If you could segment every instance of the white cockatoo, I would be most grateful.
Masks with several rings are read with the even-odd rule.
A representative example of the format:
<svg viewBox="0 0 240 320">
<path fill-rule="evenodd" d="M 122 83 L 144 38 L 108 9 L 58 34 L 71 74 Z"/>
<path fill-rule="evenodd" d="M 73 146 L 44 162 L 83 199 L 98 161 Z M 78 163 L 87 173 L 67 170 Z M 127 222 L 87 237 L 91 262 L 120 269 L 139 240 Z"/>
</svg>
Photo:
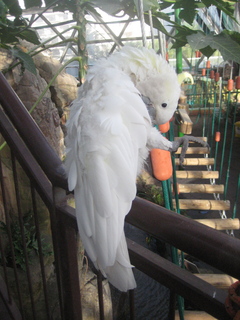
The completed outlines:
<svg viewBox="0 0 240 320">
<path fill-rule="evenodd" d="M 136 179 L 141 170 L 151 148 L 158 148 L 175 152 L 184 139 L 172 143 L 163 137 L 153 124 L 163 124 L 170 120 L 177 106 L 180 93 L 180 87 L 176 73 L 163 58 L 150 49 L 126 46 L 118 52 L 105 59 L 100 60 L 97 64 L 89 69 L 85 83 L 80 87 L 78 97 L 72 104 L 69 119 L 67 123 L 66 152 L 66 167 L 68 174 L 69 191 L 74 190 L 76 209 L 76 215 L 81 239 L 88 255 L 98 270 L 117 288 L 122 291 L 133 289 L 136 285 L 129 258 L 124 231 L 124 220 L 131 207 L 132 202 L 136 195 Z M 149 112 L 146 103 L 150 105 Z"/>
</svg>

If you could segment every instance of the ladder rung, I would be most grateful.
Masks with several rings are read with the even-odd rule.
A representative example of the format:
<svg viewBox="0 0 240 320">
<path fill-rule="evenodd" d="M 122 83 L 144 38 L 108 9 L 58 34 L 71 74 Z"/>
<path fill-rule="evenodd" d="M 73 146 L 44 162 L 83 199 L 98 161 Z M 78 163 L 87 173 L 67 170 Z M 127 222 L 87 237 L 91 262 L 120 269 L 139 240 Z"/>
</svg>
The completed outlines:
<svg viewBox="0 0 240 320">
<path fill-rule="evenodd" d="M 235 218 L 236 219 L 195 219 L 195 221 L 196 221 L 217 230 L 239 230 L 240 228 L 240 223 L 239 219 Z"/>
<path fill-rule="evenodd" d="M 208 314 L 204 312 L 200 311 L 185 311 L 184 314 L 184 320 L 217 320 L 217 318 L 215 318 Z M 175 320 L 180 320 L 180 318 L 178 313 L 176 310 L 175 316 Z"/>
<path fill-rule="evenodd" d="M 209 154 L 210 152 L 209 148 L 205 147 L 188 147 L 188 150 L 187 148 L 186 154 Z M 179 154 L 180 154 L 182 150 L 182 147 L 179 147 L 177 151 L 174 153 Z"/>
<path fill-rule="evenodd" d="M 178 184 L 178 189 L 179 193 L 211 193 L 222 194 L 224 191 L 224 185 L 220 185 L 214 184 L 213 185 L 209 184 Z"/>
<path fill-rule="evenodd" d="M 194 178 L 199 179 L 218 179 L 219 177 L 219 172 L 217 171 L 194 171 L 182 170 L 178 170 L 180 171 L 176 171 L 176 176 L 177 178 L 190 179 Z"/>
<path fill-rule="evenodd" d="M 183 164 L 184 165 L 190 166 L 205 165 L 214 165 L 214 160 L 215 162 L 214 158 L 185 158 Z M 180 159 L 178 158 L 175 159 L 175 164 L 178 165 L 180 164 Z"/>
<path fill-rule="evenodd" d="M 202 140 L 206 142 L 207 142 L 207 137 L 195 137 Z M 174 137 L 174 141 L 178 140 L 180 137 Z M 190 141 L 190 143 L 195 143 L 191 141 Z"/>
<path fill-rule="evenodd" d="M 237 279 L 225 274 L 195 274 L 195 276 L 196 276 L 204 281 L 205 281 L 214 286 L 221 289 L 228 289 L 231 285 L 237 281 L 238 281 Z"/>
<path fill-rule="evenodd" d="M 179 199 L 179 205 L 180 209 L 184 209 L 189 210 L 189 209 L 198 210 L 230 210 L 230 203 L 229 201 L 217 200 L 210 200 L 192 199 Z M 176 203 L 174 199 L 173 202 L 173 204 L 176 208 Z"/>
<path fill-rule="evenodd" d="M 191 134 L 192 132 L 192 126 L 193 124 L 186 110 L 184 109 L 178 109 L 178 112 L 177 110 L 180 120 L 179 118 L 180 124 L 180 131 L 185 134 Z"/>
</svg>

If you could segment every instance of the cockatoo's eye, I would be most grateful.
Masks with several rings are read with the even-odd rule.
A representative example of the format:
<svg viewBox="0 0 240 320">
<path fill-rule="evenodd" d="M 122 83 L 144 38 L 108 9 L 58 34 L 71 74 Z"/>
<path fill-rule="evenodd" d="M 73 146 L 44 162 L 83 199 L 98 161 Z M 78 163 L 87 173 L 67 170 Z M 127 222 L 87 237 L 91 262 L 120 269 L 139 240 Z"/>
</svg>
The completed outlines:
<svg viewBox="0 0 240 320">
<path fill-rule="evenodd" d="M 162 107 L 165 108 L 167 107 L 167 103 L 162 103 Z"/>
</svg>

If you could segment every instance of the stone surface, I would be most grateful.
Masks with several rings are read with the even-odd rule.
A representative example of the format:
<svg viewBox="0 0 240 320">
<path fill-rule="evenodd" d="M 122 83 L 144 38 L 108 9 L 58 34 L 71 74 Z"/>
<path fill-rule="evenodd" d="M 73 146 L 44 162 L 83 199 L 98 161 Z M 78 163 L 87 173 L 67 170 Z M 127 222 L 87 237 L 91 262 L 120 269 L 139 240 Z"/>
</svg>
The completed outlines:
<svg viewBox="0 0 240 320">
<path fill-rule="evenodd" d="M 3 70 L 8 68 L 14 60 L 14 59 L 12 55 L 8 50 L 1 48 L 0 53 L 0 70 Z"/>
<path fill-rule="evenodd" d="M 71 76 L 62 71 L 53 84 L 32 112 L 32 116 L 52 147 L 56 151 L 61 159 L 64 154 L 64 124 L 69 105 L 77 97 L 77 80 Z M 5 75 L 8 81 L 28 110 L 30 110 L 50 81 L 57 72 L 61 66 L 57 60 L 43 54 L 39 54 L 33 58 L 37 69 L 37 76 L 26 70 L 22 72 L 20 64 Z M 87 266 L 84 251 L 81 241 L 79 241 L 78 256 L 79 271 L 81 286 L 81 290 L 83 314 L 83 318 L 87 320 L 99 319 L 99 310 L 96 275 Z M 1 152 L 1 156 L 3 168 L 3 176 L 7 200 L 7 206 L 6 210 L 12 219 L 16 219 L 18 215 L 18 209 L 16 204 L 15 191 L 10 153 L 9 147 L 5 147 Z M 50 313 L 51 319 L 60 319 L 60 312 L 56 282 L 56 276 L 53 262 L 53 255 L 45 260 L 45 270 L 47 278 L 47 287 L 50 306 Z M 30 268 L 30 272 L 33 284 L 34 298 L 36 305 L 36 311 L 39 320 L 44 320 L 47 318 L 40 269 L 37 256 Z M 29 180 L 19 165 L 18 167 L 18 176 L 19 178 L 21 207 L 23 214 L 32 210 L 31 193 L 29 185 Z M 39 222 L 42 236 L 46 243 L 51 243 L 51 237 L 49 213 L 46 207 L 37 194 L 37 206 Z M 18 270 L 18 274 L 23 290 L 23 296 L 25 313 L 26 319 L 32 319 L 31 302 L 29 298 L 28 285 L 26 281 L 26 273 L 22 270 Z M 110 289 L 107 281 L 103 281 L 103 286 L 105 320 L 112 320 L 112 306 Z M 0 70 L 6 69 L 14 60 L 5 50 L 0 51 Z M 4 208 L 2 204 L 2 195 L 0 192 L 0 221 L 5 222 L 5 215 Z M 10 277 L 13 272 L 13 268 L 8 268 L 8 273 Z M 14 291 L 15 284 L 13 279 L 11 285 Z M 29 50 L 31 46 L 24 42 L 24 44 Z M 4 246 L 7 246 L 7 237 L 4 241 Z M 0 145 L 3 141 L 2 136 L 0 138 Z"/>
<path fill-rule="evenodd" d="M 63 70 L 58 76 L 50 88 L 52 95 L 52 100 L 55 103 L 61 116 L 63 114 L 63 110 L 76 98 L 77 94 L 77 80 L 72 76 L 68 74 Z M 61 66 L 60 62 L 52 57 L 46 56 L 42 54 L 39 54 L 34 57 L 34 61 L 37 68 L 42 78 L 44 78 L 48 84 L 51 80 L 57 73 Z"/>
</svg>

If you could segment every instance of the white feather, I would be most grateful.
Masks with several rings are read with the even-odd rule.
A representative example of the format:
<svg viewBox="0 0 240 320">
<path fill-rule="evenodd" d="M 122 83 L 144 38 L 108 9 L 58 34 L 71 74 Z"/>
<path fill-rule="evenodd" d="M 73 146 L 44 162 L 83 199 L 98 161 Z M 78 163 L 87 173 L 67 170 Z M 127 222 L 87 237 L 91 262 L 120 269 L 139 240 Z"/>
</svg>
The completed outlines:
<svg viewBox="0 0 240 320">
<path fill-rule="evenodd" d="M 102 60 L 88 71 L 86 82 L 79 90 L 79 95 L 72 105 L 69 119 L 67 123 L 68 134 L 66 139 L 67 149 L 66 166 L 68 173 L 69 190 L 74 189 L 78 227 L 83 244 L 89 256 L 96 266 L 119 290 L 126 291 L 136 286 L 130 262 L 123 230 L 125 216 L 129 211 L 136 194 L 136 178 L 141 170 L 150 148 L 155 147 L 170 149 L 172 145 L 153 127 L 146 106 L 141 98 L 141 94 L 147 95 L 154 104 L 157 115 L 157 120 L 161 122 L 170 119 L 176 107 L 180 91 L 175 72 L 161 57 L 157 56 L 153 50 L 124 47 L 120 52 Z M 169 76 L 171 84 L 177 87 L 169 90 L 169 81 L 162 81 Z M 163 108 L 161 104 L 167 102 L 167 108 Z"/>
</svg>

